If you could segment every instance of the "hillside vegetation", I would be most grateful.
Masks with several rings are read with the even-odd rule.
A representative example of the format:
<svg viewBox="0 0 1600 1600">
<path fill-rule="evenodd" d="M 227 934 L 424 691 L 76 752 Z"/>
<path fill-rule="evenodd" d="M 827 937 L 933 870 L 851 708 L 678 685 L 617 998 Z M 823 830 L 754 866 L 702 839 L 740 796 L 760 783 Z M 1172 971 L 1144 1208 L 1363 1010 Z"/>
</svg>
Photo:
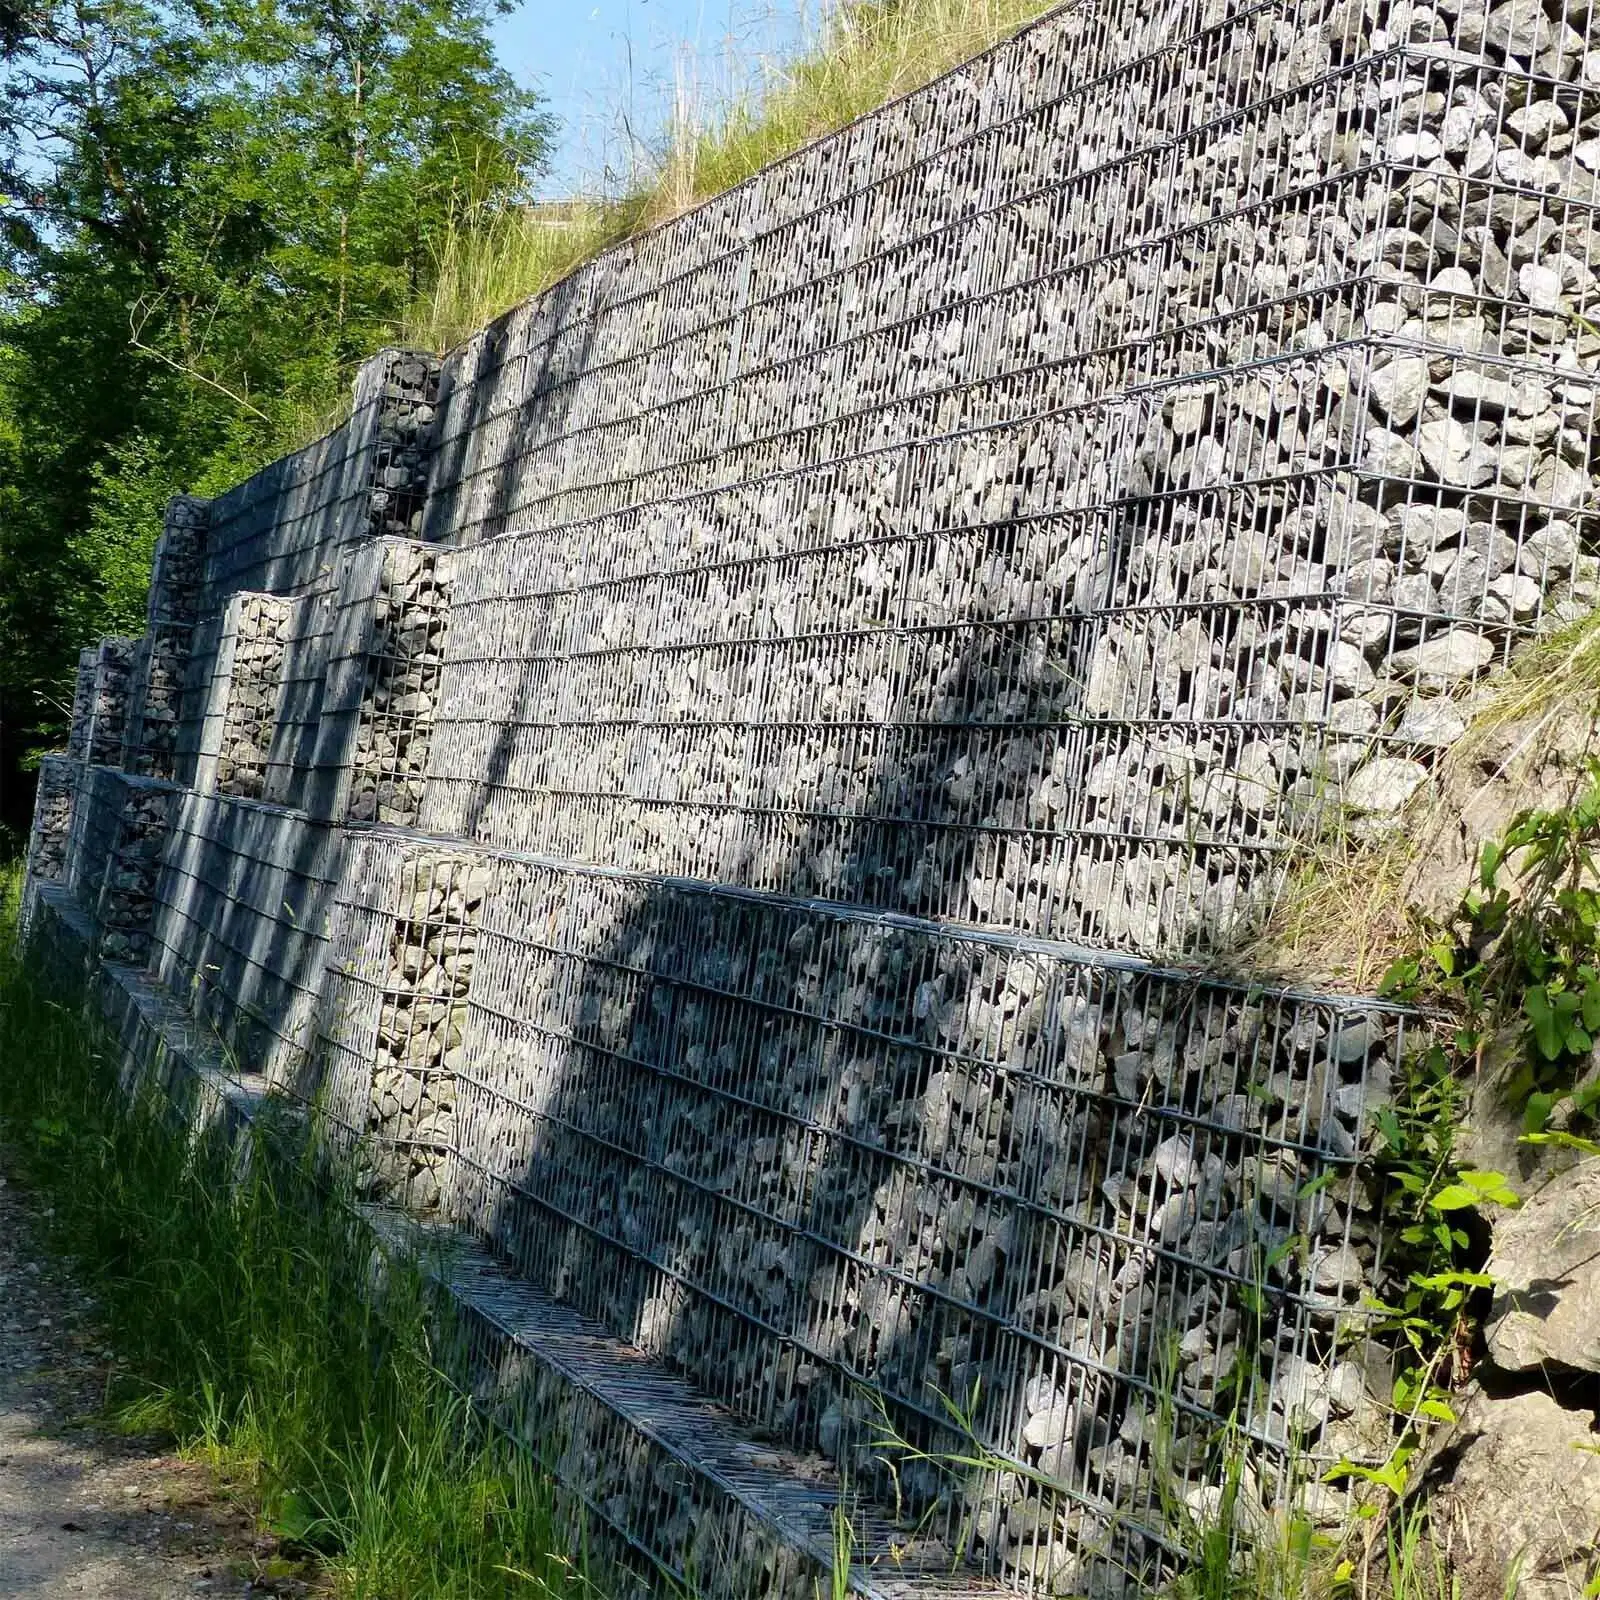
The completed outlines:
<svg viewBox="0 0 1600 1600">
<path fill-rule="evenodd" d="M 810 46 L 757 94 L 711 109 L 686 108 L 639 179 L 616 198 L 575 202 L 555 212 L 486 206 L 466 214 L 444 235 L 429 288 L 410 306 L 399 328 L 403 342 L 443 352 L 497 315 L 554 283 L 592 255 L 726 191 L 782 157 L 944 73 L 1051 9 L 1058 0 L 856 0 L 833 11 Z"/>
</svg>

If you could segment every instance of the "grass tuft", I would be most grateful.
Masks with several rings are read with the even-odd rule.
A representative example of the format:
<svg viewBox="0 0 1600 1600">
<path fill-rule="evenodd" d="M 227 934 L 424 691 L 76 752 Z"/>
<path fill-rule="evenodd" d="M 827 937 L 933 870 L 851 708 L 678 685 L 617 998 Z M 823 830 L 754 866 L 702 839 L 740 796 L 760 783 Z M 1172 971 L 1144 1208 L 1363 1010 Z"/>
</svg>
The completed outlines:
<svg viewBox="0 0 1600 1600">
<path fill-rule="evenodd" d="M 1600 702 L 1600 611 L 1526 643 L 1507 667 L 1481 680 L 1461 705 L 1467 728 L 1397 819 L 1365 834 L 1334 824 L 1299 849 L 1296 866 L 1263 932 L 1228 957 L 1234 969 L 1343 984 L 1368 993 L 1413 945 L 1417 904 L 1438 897 L 1437 877 L 1447 886 L 1450 903 L 1468 884 L 1479 844 L 1500 831 L 1552 761 L 1578 783 L 1596 733 L 1594 713 Z M 1466 872 L 1440 863 L 1461 852 L 1463 832 L 1470 856 Z"/>
<path fill-rule="evenodd" d="M 437 351 L 451 348 L 498 315 L 547 288 L 599 253 L 738 185 L 770 164 L 912 90 L 995 44 L 1050 9 L 1058 0 L 846 0 L 831 11 L 807 49 L 761 90 L 702 115 L 683 106 L 644 175 L 617 198 L 462 216 L 439 248 L 432 287 L 412 308 L 399 329 L 401 342 Z"/>
<path fill-rule="evenodd" d="M 373 1246 L 339 1194 L 329 1189 L 312 1140 L 292 1126 L 263 1125 L 246 1150 L 175 1128 L 155 1095 L 129 1101 L 118 1086 L 111 1041 L 31 979 L 14 944 L 18 874 L 7 875 L 0 934 L 0 1141 L 16 1178 L 48 1202 L 52 1245 L 74 1260 L 99 1302 L 126 1372 L 107 1395 L 110 1414 L 129 1430 L 165 1432 L 254 1491 L 266 1526 L 292 1546 L 319 1553 L 337 1594 L 357 1600 L 428 1596 L 446 1600 L 577 1600 L 594 1592 L 558 1535 L 550 1485 L 533 1463 L 481 1424 L 435 1358 L 443 1330 L 419 1272 L 391 1261 L 381 1274 L 382 1294 L 361 1292 L 374 1278 Z"/>
</svg>

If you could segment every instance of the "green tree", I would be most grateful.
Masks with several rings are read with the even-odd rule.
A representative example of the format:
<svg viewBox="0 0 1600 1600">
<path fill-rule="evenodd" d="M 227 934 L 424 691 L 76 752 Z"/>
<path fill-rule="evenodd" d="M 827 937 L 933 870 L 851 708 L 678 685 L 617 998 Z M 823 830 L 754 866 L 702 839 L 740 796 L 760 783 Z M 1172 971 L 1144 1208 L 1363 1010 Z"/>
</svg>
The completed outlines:
<svg viewBox="0 0 1600 1600">
<path fill-rule="evenodd" d="M 546 151 L 547 120 L 496 63 L 480 0 L 178 0 L 65 0 L 17 14 L 0 57 L 0 549 L 0 715 L 46 741 L 59 734 L 62 692 L 77 645 L 106 630 L 137 630 L 160 504 L 174 491 L 213 492 L 312 431 L 335 411 L 355 363 L 376 348 L 429 274 L 437 243 L 456 209 L 518 203 Z"/>
</svg>

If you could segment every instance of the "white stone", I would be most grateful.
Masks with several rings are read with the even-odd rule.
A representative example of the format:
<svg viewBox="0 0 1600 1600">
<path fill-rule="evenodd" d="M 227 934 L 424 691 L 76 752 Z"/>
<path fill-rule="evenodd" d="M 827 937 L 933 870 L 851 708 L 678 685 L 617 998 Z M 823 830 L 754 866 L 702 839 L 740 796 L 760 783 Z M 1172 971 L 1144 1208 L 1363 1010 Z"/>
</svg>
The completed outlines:
<svg viewBox="0 0 1600 1600">
<path fill-rule="evenodd" d="M 1344 784 L 1343 801 L 1354 810 L 1388 816 L 1399 811 L 1415 791 L 1428 781 L 1426 769 L 1416 762 L 1396 757 L 1379 757 L 1358 770 Z"/>
<path fill-rule="evenodd" d="M 1417 432 L 1418 448 L 1424 462 L 1441 482 L 1456 487 L 1478 487 L 1492 480 L 1495 470 L 1495 454 L 1481 444 L 1475 432 L 1454 419 L 1447 417 L 1424 422 Z"/>
<path fill-rule="evenodd" d="M 1376 681 L 1375 675 L 1360 649 L 1348 642 L 1336 641 L 1329 649 L 1326 665 L 1329 677 L 1336 691 L 1345 696 L 1360 696 L 1372 689 Z"/>
<path fill-rule="evenodd" d="M 1506 126 L 1526 144 L 1536 149 L 1541 148 L 1553 133 L 1565 132 L 1571 125 L 1562 108 L 1554 99 L 1533 99 L 1510 112 L 1506 119 Z"/>
<path fill-rule="evenodd" d="M 1464 629 L 1453 629 L 1408 649 L 1397 652 L 1393 659 L 1394 670 L 1415 680 L 1422 686 L 1451 686 L 1473 676 L 1488 666 L 1495 654 L 1494 643 L 1484 635 Z"/>
<path fill-rule="evenodd" d="M 1465 720 L 1447 700 L 1418 700 L 1408 707 L 1396 731 L 1396 738 L 1404 742 L 1442 749 L 1448 748 L 1464 735 L 1466 728 Z"/>
<path fill-rule="evenodd" d="M 1556 311 L 1562 308 L 1563 288 L 1560 273 L 1554 269 L 1536 262 L 1527 262 L 1518 269 L 1518 286 L 1528 303 L 1540 310 Z"/>
<path fill-rule="evenodd" d="M 1369 385 L 1375 408 L 1397 425 L 1404 425 L 1416 417 L 1428 392 L 1429 382 L 1429 364 L 1426 359 L 1405 357 L 1394 360 L 1373 372 Z"/>
</svg>

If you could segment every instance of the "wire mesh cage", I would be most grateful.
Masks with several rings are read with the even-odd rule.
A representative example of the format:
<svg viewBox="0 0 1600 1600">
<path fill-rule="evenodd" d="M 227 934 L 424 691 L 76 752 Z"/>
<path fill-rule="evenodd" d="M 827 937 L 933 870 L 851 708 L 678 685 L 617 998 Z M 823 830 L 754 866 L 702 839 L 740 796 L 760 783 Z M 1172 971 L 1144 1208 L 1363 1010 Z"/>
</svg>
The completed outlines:
<svg viewBox="0 0 1600 1600">
<path fill-rule="evenodd" d="M 180 793 L 169 783 L 118 773 L 120 795 L 115 827 L 100 885 L 95 914 L 97 937 L 96 955 L 103 962 L 143 969 L 149 961 L 158 884 Z"/>
<path fill-rule="evenodd" d="M 121 765 L 131 773 L 167 780 L 175 778 L 178 729 L 186 670 L 199 613 L 210 502 L 188 496 L 176 496 L 169 502 L 153 562 L 145 632 L 133 668 L 128 719 Z"/>
<path fill-rule="evenodd" d="M 31 880 L 54 883 L 62 882 L 66 876 L 72 829 L 73 808 L 82 773 L 80 764 L 64 756 L 45 756 L 40 763 L 28 857 L 28 875 Z"/>
<path fill-rule="evenodd" d="M 1600 368 L 1600 30 L 1586 3 L 1427 7 L 1380 0 L 1107 0 L 1066 6 L 1011 42 L 572 276 L 471 339 L 441 365 L 399 351 L 363 374 L 352 424 L 215 503 L 178 740 L 180 776 L 226 757 L 247 800 L 185 797 L 154 922 L 157 971 L 206 989 L 223 1026 L 326 1090 L 370 1194 L 473 1228 L 516 1273 L 814 1466 L 828 1496 L 845 1477 L 887 1516 L 907 1571 L 979 1570 L 1012 1591 L 1117 1594 L 1158 1579 L 1187 1523 L 1212 1521 L 1223 1492 L 1254 1516 L 1336 1517 L 1316 1468 L 1388 1452 L 1382 1353 L 1354 1359 L 1383 1263 L 1359 1164 L 1368 1121 L 1425 1025 L 1381 1003 L 1229 981 L 1199 969 L 1261 925 L 1297 848 L 1392 826 L 1469 724 L 1481 680 L 1526 639 L 1589 618 L 1600 598 L 1593 418 Z M 577 1333 L 562 1371 L 524 1370 L 503 1324 L 474 1331 L 485 1402 L 568 1423 L 559 1449 L 594 1507 L 667 1568 L 692 1577 L 730 1535 L 778 1592 L 806 1590 L 711 1479 L 603 1399 Z M 265 621 L 260 707 L 233 702 L 227 606 Z M 73 809 L 74 851 L 92 877 L 107 808 L 95 791 Z M 87 753 L 94 682 L 73 736 Z"/>
<path fill-rule="evenodd" d="M 154 915 L 151 972 L 175 995 L 215 1028 L 234 1061 L 263 1073 L 280 1088 L 309 1094 L 313 1032 L 327 955 L 333 898 L 340 871 L 341 843 L 335 830 L 289 811 L 222 796 L 185 792 L 173 818 Z"/>
<path fill-rule="evenodd" d="M 1380 1098 L 1406 1044 L 1407 1020 L 1389 1007 L 1251 990 L 1000 934 L 983 940 L 934 924 L 504 856 L 475 858 L 381 835 L 355 844 L 332 954 L 343 1024 L 331 1031 L 330 1101 L 369 1148 L 374 1190 L 405 1191 L 491 1238 L 515 1268 L 791 1445 L 833 1457 L 921 1528 L 921 1560 L 1060 1574 L 1097 1561 L 1153 1574 L 1173 1537 L 1173 1506 L 1199 1505 L 1225 1442 L 1246 1449 L 1259 1506 L 1314 1503 L 1322 1492 L 1290 1465 L 1384 1452 L 1382 1397 L 1336 1353 L 1367 1324 L 1377 1238 L 1355 1173 L 1366 1097 Z"/>
<path fill-rule="evenodd" d="M 1593 515 L 1594 289 L 1587 19 L 1500 22 L 1366 7 L 1278 3 L 1204 8 L 1069 7 L 1016 42 L 705 208 L 691 227 L 600 263 L 486 331 L 446 364 L 432 518 L 462 540 L 422 827 L 492 844 L 1039 933 L 1152 955 L 1215 951 L 1263 917 L 1289 845 L 1331 824 L 1361 831 L 1392 817 L 1466 725 L 1473 683 L 1524 634 L 1586 616 L 1600 591 L 1600 564 L 1586 544 Z"/>
</svg>

